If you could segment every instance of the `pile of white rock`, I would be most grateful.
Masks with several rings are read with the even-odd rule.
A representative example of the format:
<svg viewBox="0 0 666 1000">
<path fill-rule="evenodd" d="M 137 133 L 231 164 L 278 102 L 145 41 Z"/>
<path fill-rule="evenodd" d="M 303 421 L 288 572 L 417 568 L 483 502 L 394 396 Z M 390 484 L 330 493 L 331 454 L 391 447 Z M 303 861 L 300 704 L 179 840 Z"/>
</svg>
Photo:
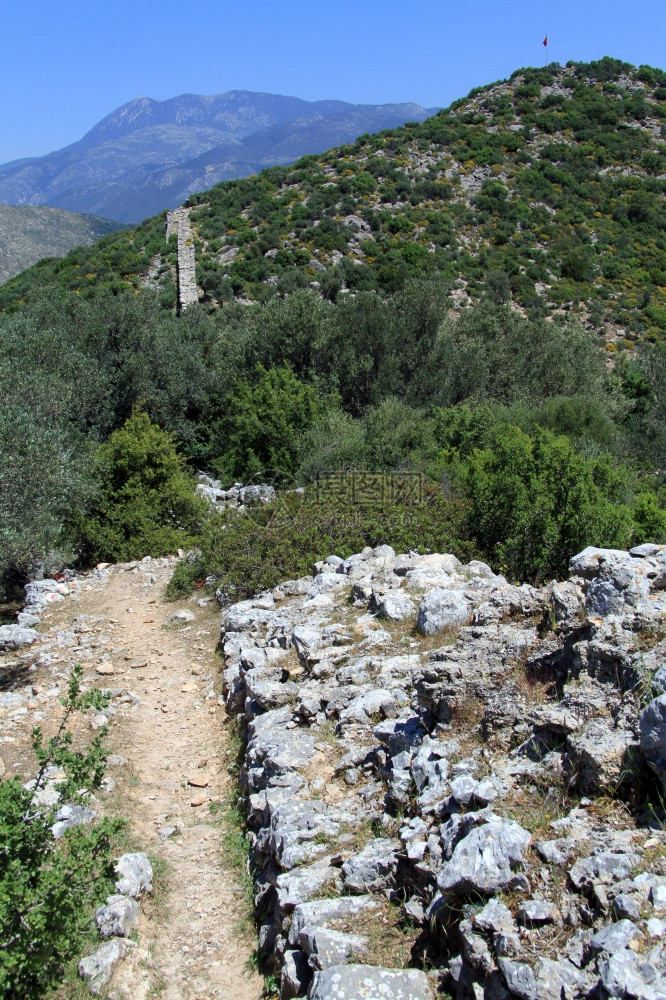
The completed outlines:
<svg viewBox="0 0 666 1000">
<path fill-rule="evenodd" d="M 95 917 L 96 924 L 102 943 L 93 953 L 79 961 L 78 973 L 86 983 L 91 994 L 98 995 L 109 982 L 119 962 L 136 945 L 129 937 L 138 924 L 140 913 L 138 899 L 152 892 L 152 867 L 148 856 L 141 852 L 123 854 L 116 862 L 114 868 L 117 878 L 115 884 L 116 892 L 108 897 L 105 904 L 97 909 Z"/>
<path fill-rule="evenodd" d="M 282 999 L 355 1000 L 362 996 L 425 1000 L 441 989 L 460 1000 L 518 997 L 522 1000 L 570 1000 L 591 997 L 666 998 L 666 837 L 659 817 L 597 807 L 613 798 L 634 801 L 634 786 L 654 780 L 666 795 L 666 547 L 643 545 L 628 552 L 589 548 L 571 560 L 571 579 L 541 588 L 511 585 L 480 561 L 462 565 L 453 555 L 396 554 L 388 545 L 322 561 L 305 577 L 224 609 L 221 636 L 225 655 L 224 688 L 228 709 L 246 721 L 247 743 L 241 776 L 250 827 L 260 954 L 281 979 Z M 398 907 L 436 963 L 433 971 L 373 966 L 372 943 L 363 929 L 370 915 L 388 905 Z"/>
<path fill-rule="evenodd" d="M 248 504 L 259 502 L 267 503 L 275 499 L 275 490 L 273 486 L 268 484 L 254 484 L 244 485 L 240 483 L 235 483 L 228 489 L 223 489 L 220 481 L 215 479 L 204 473 L 197 473 L 198 482 L 196 488 L 197 493 L 204 498 L 214 507 L 224 507 L 243 508 Z"/>
<path fill-rule="evenodd" d="M 19 649 L 31 644 L 36 640 L 38 635 L 36 628 L 41 622 L 40 613 L 51 603 L 63 600 L 65 596 L 70 595 L 70 589 L 67 583 L 53 579 L 33 580 L 25 586 L 26 603 L 22 612 L 17 615 L 17 624 L 7 624 L 0 627 L 0 653 Z"/>
</svg>

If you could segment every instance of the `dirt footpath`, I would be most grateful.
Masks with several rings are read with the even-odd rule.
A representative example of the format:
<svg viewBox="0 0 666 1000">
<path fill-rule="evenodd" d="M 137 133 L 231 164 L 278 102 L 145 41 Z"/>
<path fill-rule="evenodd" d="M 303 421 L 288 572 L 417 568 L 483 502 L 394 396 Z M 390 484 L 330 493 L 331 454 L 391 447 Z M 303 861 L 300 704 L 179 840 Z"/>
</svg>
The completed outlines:
<svg viewBox="0 0 666 1000">
<path fill-rule="evenodd" d="M 145 560 L 82 577 L 68 585 L 71 593 L 43 612 L 38 641 L 20 656 L 0 658 L 4 689 L 22 695 L 22 701 L 2 709 L 0 751 L 8 776 L 18 773 L 31 778 L 28 745 L 30 729 L 40 723 L 48 735 L 61 713 L 57 693 L 64 691 L 69 666 L 83 662 L 86 686 L 112 687 L 115 696 L 108 711 L 111 785 L 97 807 L 118 812 L 129 819 L 129 849 L 144 850 L 156 859 L 156 899 L 143 905 L 137 947 L 118 969 L 109 988 L 109 997 L 124 1000 L 161 997 L 165 1000 L 259 1000 L 263 980 L 249 968 L 255 936 L 247 925 L 247 893 L 225 860 L 224 843 L 225 826 L 220 805 L 231 791 L 228 767 L 234 753 L 230 728 L 223 708 L 218 705 L 218 668 L 215 651 L 219 629 L 219 610 L 215 601 L 202 608 L 197 601 L 165 603 L 162 594 L 175 564 L 167 560 Z M 165 624 L 180 608 L 194 616 L 189 622 Z M 92 713 L 85 723 L 91 730 L 103 721 Z"/>
</svg>

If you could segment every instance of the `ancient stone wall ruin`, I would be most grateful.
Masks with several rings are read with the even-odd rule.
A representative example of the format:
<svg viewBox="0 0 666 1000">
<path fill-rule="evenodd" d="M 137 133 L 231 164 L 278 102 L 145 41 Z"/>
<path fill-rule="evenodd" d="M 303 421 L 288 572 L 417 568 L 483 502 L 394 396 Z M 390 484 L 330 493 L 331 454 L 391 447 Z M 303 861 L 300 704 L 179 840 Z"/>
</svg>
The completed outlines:
<svg viewBox="0 0 666 1000">
<path fill-rule="evenodd" d="M 166 228 L 166 236 L 167 242 L 173 233 L 177 233 L 178 289 L 178 307 L 182 310 L 199 301 L 195 275 L 196 267 L 194 242 L 189 220 L 189 210 L 184 207 L 180 207 L 172 212 L 167 213 Z"/>
</svg>

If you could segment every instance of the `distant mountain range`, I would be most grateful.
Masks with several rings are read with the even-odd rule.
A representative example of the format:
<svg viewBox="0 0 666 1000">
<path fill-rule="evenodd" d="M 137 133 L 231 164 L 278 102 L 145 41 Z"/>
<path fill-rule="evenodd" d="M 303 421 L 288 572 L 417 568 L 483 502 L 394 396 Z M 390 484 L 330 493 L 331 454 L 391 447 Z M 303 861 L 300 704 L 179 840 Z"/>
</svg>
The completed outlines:
<svg viewBox="0 0 666 1000">
<path fill-rule="evenodd" d="M 0 204 L 0 284 L 45 257 L 61 256 L 77 246 L 93 244 L 103 236 L 124 227 L 115 222 L 89 215 L 85 215 L 45 206 L 13 206 Z"/>
<path fill-rule="evenodd" d="M 12 205 L 47 205 L 125 222 L 135 222 L 182 203 L 189 195 L 221 181 L 250 175 L 269 165 L 292 163 L 303 155 L 320 153 L 331 147 L 352 141 L 362 134 L 399 126 L 409 120 L 421 122 L 438 110 L 411 103 L 376 105 L 356 105 L 334 100 L 311 102 L 292 97 L 244 91 L 230 91 L 214 96 L 184 95 L 163 101 L 140 97 L 121 107 L 96 124 L 80 141 L 45 156 L 12 161 L 0 166 L 0 201 Z"/>
</svg>

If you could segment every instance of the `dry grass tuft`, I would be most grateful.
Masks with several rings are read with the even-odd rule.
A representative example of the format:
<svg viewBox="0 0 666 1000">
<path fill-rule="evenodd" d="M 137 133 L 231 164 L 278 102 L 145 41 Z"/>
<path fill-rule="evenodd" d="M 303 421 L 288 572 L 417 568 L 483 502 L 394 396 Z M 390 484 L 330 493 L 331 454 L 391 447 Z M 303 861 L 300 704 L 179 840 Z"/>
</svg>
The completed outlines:
<svg viewBox="0 0 666 1000">
<path fill-rule="evenodd" d="M 353 956 L 353 961 L 367 964 L 400 969 L 413 966 L 412 957 L 416 942 L 421 934 L 420 928 L 406 925 L 403 919 L 399 908 L 390 904 L 387 900 L 377 896 L 380 905 L 377 909 L 364 911 L 355 916 L 332 921 L 330 925 L 332 929 L 363 936 L 367 940 L 366 950 L 360 951 Z"/>
<path fill-rule="evenodd" d="M 539 783 L 526 787 L 517 787 L 502 799 L 502 813 L 508 818 L 515 820 L 537 839 L 551 839 L 555 836 L 550 823 L 567 815 L 576 804 L 564 782 L 556 781 L 552 784 Z"/>
</svg>

